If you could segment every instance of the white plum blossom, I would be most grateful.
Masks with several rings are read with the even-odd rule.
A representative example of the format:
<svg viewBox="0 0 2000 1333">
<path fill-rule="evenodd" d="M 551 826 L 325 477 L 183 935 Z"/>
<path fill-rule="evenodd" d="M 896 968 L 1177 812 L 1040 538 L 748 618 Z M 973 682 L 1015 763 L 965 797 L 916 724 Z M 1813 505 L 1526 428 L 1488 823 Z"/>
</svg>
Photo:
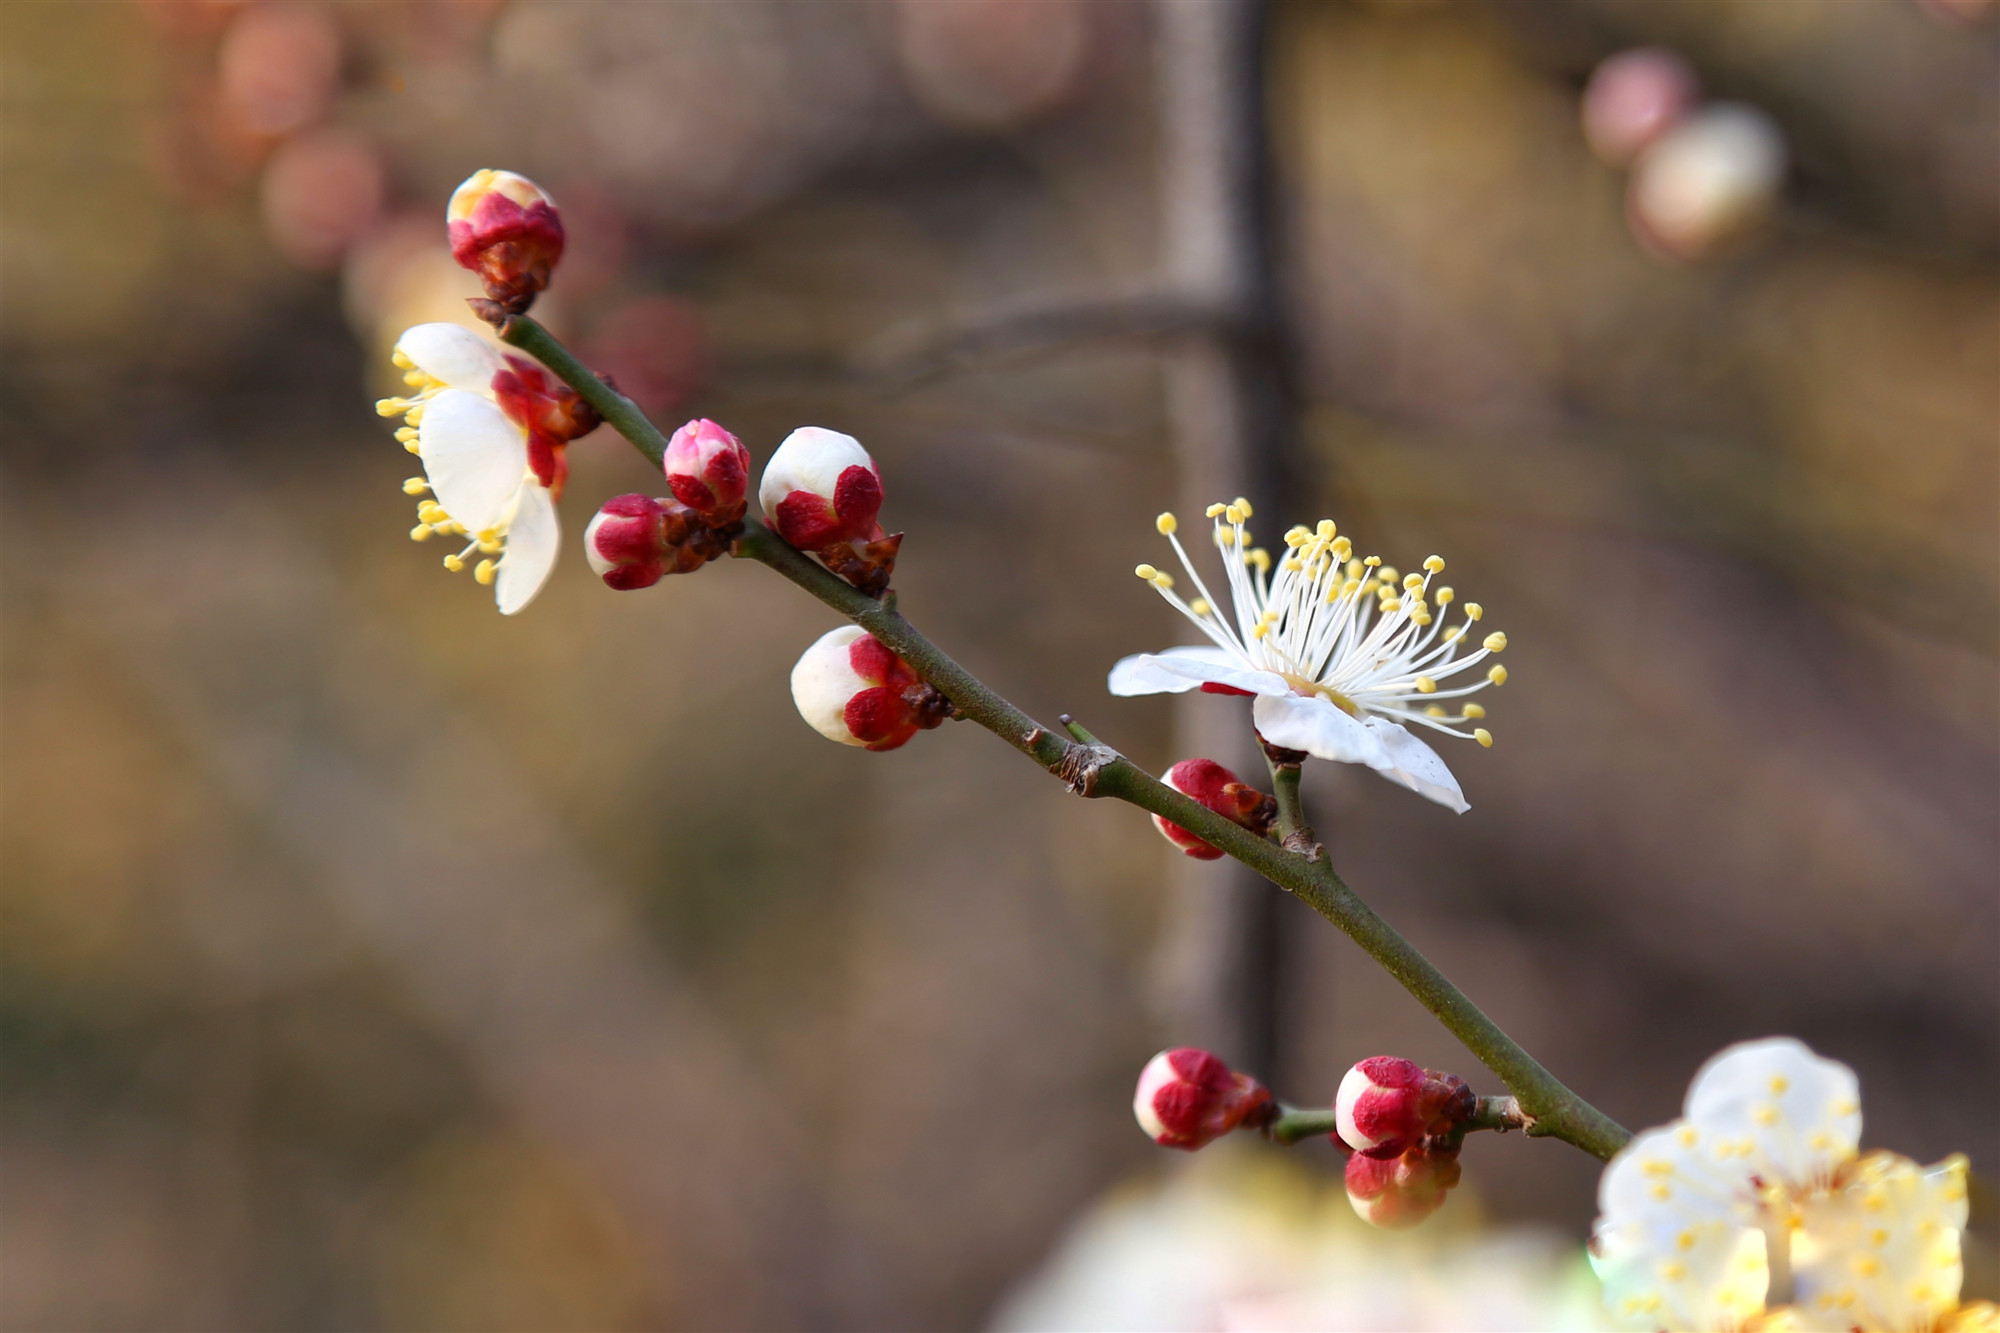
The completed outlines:
<svg viewBox="0 0 2000 1333">
<path fill-rule="evenodd" d="M 1508 678 L 1500 664 L 1468 676 L 1507 645 L 1506 635 L 1492 632 L 1468 651 L 1465 640 L 1484 613 L 1478 603 L 1465 603 L 1463 623 L 1443 625 L 1457 596 L 1452 588 L 1430 586 L 1445 564 L 1434 554 L 1418 572 L 1402 575 L 1375 556 L 1359 558 L 1331 520 L 1287 532 L 1282 560 L 1251 544 L 1247 500 L 1208 508 L 1228 584 L 1228 609 L 1211 593 L 1178 540 L 1175 515 L 1161 514 L 1156 527 L 1172 544 L 1197 596 L 1183 601 L 1172 576 L 1147 563 L 1135 571 L 1200 629 L 1211 643 L 1125 657 L 1110 672 L 1109 689 L 1116 696 L 1189 691 L 1254 695 L 1253 716 L 1258 733 L 1271 744 L 1333 761 L 1360 763 L 1458 813 L 1468 808 L 1458 783 L 1440 757 L 1408 728 L 1414 726 L 1490 746 L 1493 738 L 1484 727 L 1464 728 L 1486 716 L 1477 702 L 1445 706 Z"/>
<path fill-rule="evenodd" d="M 413 390 L 410 396 L 384 399 L 377 406 L 382 415 L 406 417 L 396 436 L 423 462 L 424 475 L 404 482 L 406 494 L 434 496 L 420 501 L 412 539 L 422 541 L 436 535 L 469 539 L 464 549 L 443 558 L 446 568 L 458 572 L 477 554 L 476 581 L 494 585 L 499 611 L 511 615 L 523 609 L 541 589 L 560 549 L 556 501 L 565 471 L 562 448 L 575 425 L 573 395 L 551 384 L 540 368 L 522 358 L 509 358 L 470 330 L 454 324 L 432 323 L 409 328 L 395 346 L 394 360 Z"/>
<path fill-rule="evenodd" d="M 1648 1330 L 1730 1330 L 1764 1327 L 1822 1330 L 1924 1331 L 1953 1327 L 1956 1315 L 1981 1315 L 1980 1307 L 1959 1308 L 1960 1234 L 1966 1223 L 1966 1159 L 1956 1155 L 1928 1169 L 1890 1152 L 1859 1153 L 1861 1119 L 1857 1079 L 1847 1066 L 1818 1057 L 1796 1039 L 1779 1038 L 1733 1045 L 1703 1065 L 1689 1090 L 1682 1119 L 1636 1136 L 1606 1167 L 1590 1256 L 1603 1284 L 1607 1311 L 1619 1327 Z"/>
</svg>

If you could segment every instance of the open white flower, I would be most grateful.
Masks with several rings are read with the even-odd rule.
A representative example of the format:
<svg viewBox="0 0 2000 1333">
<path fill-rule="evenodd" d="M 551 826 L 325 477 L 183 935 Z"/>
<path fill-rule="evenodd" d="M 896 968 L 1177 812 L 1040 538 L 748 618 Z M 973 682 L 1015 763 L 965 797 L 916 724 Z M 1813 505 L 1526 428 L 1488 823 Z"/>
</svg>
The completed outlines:
<svg viewBox="0 0 2000 1333">
<path fill-rule="evenodd" d="M 1466 637 L 1484 612 L 1477 603 L 1465 603 L 1462 624 L 1441 625 L 1456 597 L 1453 588 L 1430 588 L 1445 562 L 1433 554 L 1421 572 L 1401 576 L 1375 555 L 1360 559 L 1330 519 L 1286 533 L 1286 555 L 1274 565 L 1269 552 L 1251 546 L 1249 502 L 1239 499 L 1207 510 L 1227 576 L 1233 624 L 1178 542 L 1175 515 L 1161 514 L 1156 527 L 1172 544 L 1197 596 L 1188 602 L 1174 591 L 1176 579 L 1148 564 L 1135 571 L 1199 628 L 1212 643 L 1126 657 L 1110 672 L 1109 689 L 1117 696 L 1189 691 L 1254 695 L 1253 718 L 1266 742 L 1329 760 L 1365 764 L 1392 780 L 1460 813 L 1469 808 L 1454 777 L 1439 756 L 1405 723 L 1491 746 L 1492 737 L 1484 727 L 1463 728 L 1486 715 L 1478 703 L 1446 704 L 1507 680 L 1506 668 L 1496 664 L 1474 677 L 1466 674 L 1507 645 L 1505 634 L 1488 633 L 1478 647 L 1464 652 Z"/>
<path fill-rule="evenodd" d="M 376 405 L 381 415 L 406 417 L 396 436 L 422 461 L 425 475 L 404 482 L 406 494 L 435 496 L 420 501 L 412 539 L 424 542 L 434 535 L 468 538 L 465 548 L 444 558 L 446 568 L 457 573 L 477 554 L 476 581 L 494 585 L 499 611 L 511 615 L 523 609 L 541 589 L 553 566 L 560 543 L 555 502 L 566 470 L 562 457 L 572 407 L 532 362 L 505 356 L 471 331 L 453 324 L 431 323 L 410 328 L 396 344 L 394 359 L 414 391 L 410 397 L 384 399 Z"/>
<path fill-rule="evenodd" d="M 1682 1120 L 1640 1134 L 1613 1159 L 1601 1180 L 1591 1258 L 1603 1284 L 1607 1310 L 1620 1327 L 1650 1330 L 1732 1330 L 1765 1326 L 1810 1330 L 1936 1331 L 1977 1310 L 1959 1310 L 1960 1234 L 1966 1222 L 1965 1158 L 1957 1155 L 1929 1169 L 1887 1152 L 1858 1153 L 1861 1122 L 1857 1079 L 1848 1067 L 1816 1056 L 1797 1040 L 1782 1038 L 1734 1045 L 1706 1063 L 1690 1087 Z M 1771 1298 L 1787 1305 L 1766 1313 Z"/>
</svg>

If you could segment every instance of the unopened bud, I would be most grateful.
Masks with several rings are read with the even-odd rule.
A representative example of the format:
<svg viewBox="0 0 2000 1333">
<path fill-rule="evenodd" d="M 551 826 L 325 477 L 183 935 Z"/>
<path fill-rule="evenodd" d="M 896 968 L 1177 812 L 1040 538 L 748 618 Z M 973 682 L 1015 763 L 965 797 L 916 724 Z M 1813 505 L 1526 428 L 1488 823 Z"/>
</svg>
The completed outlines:
<svg viewBox="0 0 2000 1333">
<path fill-rule="evenodd" d="M 1744 104 L 1717 103 L 1698 111 L 1658 139 L 1639 156 L 1628 184 L 1628 217 L 1641 240 L 1672 258 L 1697 259 L 1721 251 L 1753 230 L 1775 210 L 1786 167 L 1786 150 L 1782 133 L 1766 113 Z"/>
<path fill-rule="evenodd" d="M 1176 762 L 1163 777 L 1165 784 L 1231 820 L 1261 835 L 1269 829 L 1276 813 L 1274 798 L 1242 782 L 1232 771 L 1209 759 L 1195 758 Z M 1207 860 L 1219 859 L 1224 853 L 1180 826 L 1154 814 L 1153 824 L 1168 840 L 1190 857 Z"/>
<path fill-rule="evenodd" d="M 553 268 L 562 256 L 565 240 L 561 217 L 552 199 L 534 182 L 513 172 L 481 169 L 464 181 L 453 194 L 447 208 L 448 235 L 453 257 L 461 266 L 481 276 L 488 297 L 513 314 L 525 312 L 539 292 L 547 286 Z"/>
<path fill-rule="evenodd" d="M 1339 1137 L 1358 1154 L 1382 1158 L 1395 1157 L 1427 1137 L 1448 1137 L 1468 1123 L 1477 1108 L 1477 1098 L 1459 1076 L 1426 1069 L 1400 1057 L 1378 1056 L 1356 1063 L 1343 1077 L 1334 1106 Z"/>
<path fill-rule="evenodd" d="M 1398 1229 L 1415 1225 L 1432 1215 L 1444 1202 L 1448 1191 L 1458 1184 L 1461 1172 L 1455 1148 L 1433 1150 L 1419 1146 L 1393 1157 L 1377 1157 L 1358 1152 L 1347 1159 L 1345 1182 L 1350 1205 L 1363 1220 L 1379 1228 Z"/>
<path fill-rule="evenodd" d="M 1144 1067 L 1135 1092 L 1134 1113 L 1142 1129 L 1160 1145 L 1193 1151 L 1238 1128 L 1263 1124 L 1278 1110 L 1270 1092 L 1251 1076 L 1233 1071 L 1214 1054 L 1195 1048 L 1181 1048 L 1160 1052 Z"/>
<path fill-rule="evenodd" d="M 827 429 L 809 426 L 793 431 L 773 455 L 760 482 L 758 500 L 775 531 L 788 543 L 802 550 L 818 551 L 843 541 L 866 540 L 877 533 L 876 519 L 884 495 L 881 480 L 871 458 L 855 438 Z"/>
<path fill-rule="evenodd" d="M 675 432 L 664 455 L 663 466 L 670 488 L 680 501 L 704 517 L 730 523 L 742 517 L 747 507 L 746 499 L 751 455 L 736 437 L 713 421 L 697 418 Z"/>
<path fill-rule="evenodd" d="M 583 533 L 587 561 L 608 586 L 621 591 L 649 587 L 667 574 L 691 572 L 727 551 L 731 534 L 713 528 L 676 499 L 629 494 L 606 501 Z"/>
<path fill-rule="evenodd" d="M 1596 155 L 1609 166 L 1623 166 L 1688 115 L 1698 96 L 1698 81 L 1691 66 L 1676 53 L 1659 47 L 1638 47 L 1606 58 L 1593 71 L 1581 102 L 1585 136 Z"/>
<path fill-rule="evenodd" d="M 875 751 L 894 750 L 907 742 L 917 731 L 936 727 L 953 714 L 952 705 L 886 646 L 858 626 L 848 625 L 833 629 L 808 648 L 793 669 L 791 683 L 795 703 L 804 720 L 829 739 Z"/>
</svg>

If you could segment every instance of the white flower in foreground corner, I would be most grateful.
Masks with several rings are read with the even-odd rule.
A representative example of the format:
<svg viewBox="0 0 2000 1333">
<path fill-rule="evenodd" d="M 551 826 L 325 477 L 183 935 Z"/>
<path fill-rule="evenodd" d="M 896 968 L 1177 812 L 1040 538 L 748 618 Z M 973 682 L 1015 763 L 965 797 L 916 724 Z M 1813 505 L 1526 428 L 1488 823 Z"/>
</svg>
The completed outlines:
<svg viewBox="0 0 2000 1333">
<path fill-rule="evenodd" d="M 1208 590 L 1178 540 L 1175 516 L 1162 513 L 1156 527 L 1172 543 L 1197 596 L 1186 602 L 1174 591 L 1175 578 L 1147 564 L 1136 571 L 1199 628 L 1212 644 L 1127 657 L 1113 666 L 1108 687 L 1116 696 L 1189 691 L 1255 695 L 1253 715 L 1258 733 L 1271 744 L 1334 761 L 1363 763 L 1396 782 L 1461 813 L 1468 808 L 1458 784 L 1440 757 L 1403 724 L 1411 724 L 1490 746 L 1493 737 L 1483 728 L 1461 729 L 1485 716 L 1484 707 L 1468 701 L 1453 712 L 1443 704 L 1507 680 L 1506 668 L 1495 664 L 1469 685 L 1464 674 L 1507 646 L 1504 633 L 1487 634 L 1479 647 L 1462 654 L 1465 638 L 1483 613 L 1478 603 L 1467 603 L 1464 623 L 1447 627 L 1438 622 L 1456 598 L 1451 587 L 1430 588 L 1445 562 L 1431 555 L 1422 572 L 1401 576 L 1378 557 L 1355 558 L 1349 540 L 1327 519 L 1315 531 L 1297 526 L 1285 535 L 1287 554 L 1274 566 L 1269 552 L 1250 546 L 1247 501 L 1208 508 L 1231 593 L 1228 612 Z"/>
<path fill-rule="evenodd" d="M 1959 1306 L 1961 1232 L 1966 1222 L 1966 1160 L 1958 1155 L 1928 1169 L 1890 1152 L 1858 1152 L 1861 1121 L 1857 1079 L 1848 1067 L 1816 1056 L 1795 1039 L 1777 1038 L 1733 1046 L 1707 1062 L 1690 1087 L 1682 1120 L 1641 1133 L 1611 1161 L 1602 1178 L 1590 1258 L 1602 1281 L 1607 1311 L 1620 1327 L 1649 1330 L 1769 1329 L 1919 1331 L 1984 1327 L 1992 1306 Z"/>
<path fill-rule="evenodd" d="M 404 482 L 406 494 L 435 496 L 419 502 L 414 541 L 439 535 L 469 538 L 466 548 L 443 558 L 446 568 L 457 573 L 477 553 L 476 580 L 494 586 L 500 612 L 514 615 L 535 597 L 551 571 L 560 543 L 555 503 L 567 472 L 563 446 L 596 425 L 595 416 L 566 388 L 526 358 L 505 356 L 471 331 L 453 324 L 433 323 L 410 328 L 397 343 L 393 357 L 415 391 L 409 398 L 386 398 L 376 405 L 381 415 L 407 417 L 397 436 L 423 463 L 425 475 Z"/>
</svg>

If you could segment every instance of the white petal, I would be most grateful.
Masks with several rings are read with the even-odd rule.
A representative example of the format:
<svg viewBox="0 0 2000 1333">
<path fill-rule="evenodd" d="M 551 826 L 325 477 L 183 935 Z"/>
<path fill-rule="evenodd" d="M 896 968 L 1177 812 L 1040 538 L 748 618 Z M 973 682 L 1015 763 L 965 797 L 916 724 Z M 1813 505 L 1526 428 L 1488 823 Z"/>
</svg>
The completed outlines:
<svg viewBox="0 0 2000 1333">
<path fill-rule="evenodd" d="M 521 489 L 528 469 L 525 434 L 491 400 L 463 390 L 446 389 L 425 404 L 419 428 L 419 454 L 438 503 L 473 534 L 500 523 Z"/>
<path fill-rule="evenodd" d="M 451 323 L 428 323 L 409 328 L 398 341 L 395 348 L 408 356 L 418 369 L 452 387 L 490 395 L 493 377 L 506 366 L 501 354 L 495 347 L 470 329 Z"/>
<path fill-rule="evenodd" d="M 1283 678 L 1275 673 L 1248 668 L 1222 648 L 1211 646 L 1189 646 L 1169 649 L 1157 654 L 1138 654 L 1123 659 L 1113 666 L 1107 683 L 1111 694 L 1122 696 L 1185 692 L 1210 682 L 1262 695 L 1282 695 L 1291 692 Z"/>
<path fill-rule="evenodd" d="M 791 686 L 795 704 L 802 717 L 821 735 L 843 744 L 861 746 L 867 743 L 850 732 L 846 722 L 846 705 L 857 694 L 871 687 L 871 683 L 858 675 L 851 663 L 851 646 L 867 632 L 851 623 L 829 631 L 806 650 L 791 672 Z"/>
<path fill-rule="evenodd" d="M 872 460 L 856 438 L 821 427 L 808 426 L 795 429 L 773 454 L 761 479 L 758 494 L 760 506 L 766 515 L 774 515 L 778 504 L 794 492 L 801 490 L 829 498 L 834 496 L 839 477 L 851 466 L 874 467 Z"/>
<path fill-rule="evenodd" d="M 559 522 L 553 498 L 547 488 L 531 483 L 521 487 L 519 506 L 507 531 L 506 548 L 497 568 L 495 586 L 497 604 L 502 614 L 511 615 L 523 609 L 539 593 L 553 568 L 560 546 Z"/>
<path fill-rule="evenodd" d="M 1258 733 L 1274 745 L 1306 752 L 1320 758 L 1336 762 L 1356 762 L 1386 772 L 1394 767 L 1379 738 L 1358 720 L 1327 700 L 1287 694 L 1283 696 L 1260 696 L 1255 702 L 1253 716 Z"/>
<path fill-rule="evenodd" d="M 1394 767 L 1384 774 L 1422 795 L 1459 813 L 1469 809 L 1458 784 L 1446 765 L 1431 747 L 1399 724 L 1377 717 L 1368 717 L 1363 723 L 1377 738 Z"/>
<path fill-rule="evenodd" d="M 1935 1329 L 1956 1305 L 1963 1278 L 1961 1234 L 1967 1220 L 1966 1159 L 1959 1155 L 1928 1169 L 1892 1153 L 1871 1151 L 1840 1172 L 1837 1189 L 1801 1196 L 1791 1251 L 1795 1305 L 1807 1329 Z"/>
<path fill-rule="evenodd" d="M 1705 1131 L 1734 1142 L 1748 1169 L 1797 1187 L 1825 1183 L 1840 1163 L 1854 1156 L 1862 1130 L 1857 1077 L 1846 1065 L 1817 1057 L 1803 1043 L 1791 1038 L 1775 1038 L 1731 1046 L 1705 1064 L 1692 1082 L 1685 1105 L 1685 1118 Z"/>
</svg>

